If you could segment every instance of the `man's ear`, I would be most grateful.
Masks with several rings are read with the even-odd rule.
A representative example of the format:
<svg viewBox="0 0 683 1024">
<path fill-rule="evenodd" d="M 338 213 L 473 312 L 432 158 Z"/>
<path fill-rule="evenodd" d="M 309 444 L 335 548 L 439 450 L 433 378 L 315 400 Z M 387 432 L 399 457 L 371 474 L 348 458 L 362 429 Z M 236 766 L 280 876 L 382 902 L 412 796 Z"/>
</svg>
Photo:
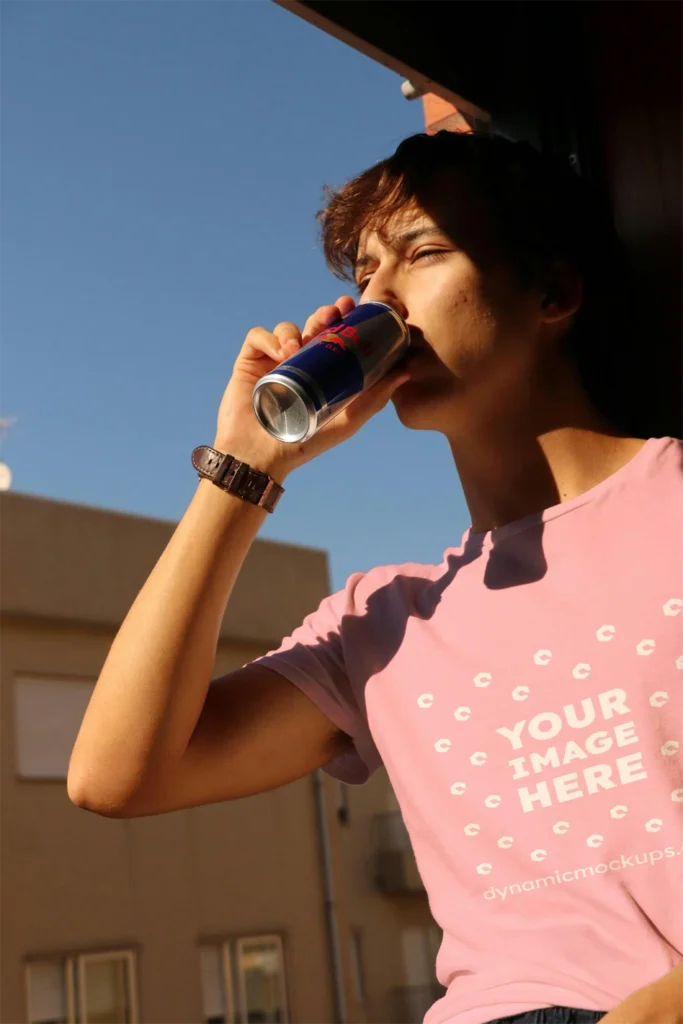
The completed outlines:
<svg viewBox="0 0 683 1024">
<path fill-rule="evenodd" d="M 545 273 L 541 282 L 541 318 L 544 323 L 558 323 L 574 315 L 580 307 L 583 299 L 583 285 L 580 277 L 570 265 L 560 262 L 556 262 Z"/>
</svg>

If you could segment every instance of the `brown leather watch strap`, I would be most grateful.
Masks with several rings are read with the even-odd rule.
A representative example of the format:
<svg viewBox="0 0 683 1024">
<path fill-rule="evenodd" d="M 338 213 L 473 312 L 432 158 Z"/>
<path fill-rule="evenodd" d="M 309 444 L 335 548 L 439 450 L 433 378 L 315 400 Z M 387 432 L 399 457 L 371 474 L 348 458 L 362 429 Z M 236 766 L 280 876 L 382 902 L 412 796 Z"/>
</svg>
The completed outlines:
<svg viewBox="0 0 683 1024">
<path fill-rule="evenodd" d="M 253 469 L 245 463 L 228 454 L 222 453 L 208 446 L 199 446 L 192 452 L 192 463 L 200 477 L 208 479 L 222 489 L 272 513 L 285 490 L 265 473 Z"/>
</svg>

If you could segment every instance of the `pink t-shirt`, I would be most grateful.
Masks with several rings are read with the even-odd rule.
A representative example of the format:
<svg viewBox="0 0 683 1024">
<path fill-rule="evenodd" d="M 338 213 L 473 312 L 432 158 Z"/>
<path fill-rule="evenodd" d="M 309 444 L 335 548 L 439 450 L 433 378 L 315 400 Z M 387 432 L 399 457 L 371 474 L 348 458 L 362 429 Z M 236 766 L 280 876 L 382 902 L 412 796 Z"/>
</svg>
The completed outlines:
<svg viewBox="0 0 683 1024">
<path fill-rule="evenodd" d="M 652 438 L 616 473 L 579 497 L 486 534 L 466 531 L 460 546 L 446 549 L 442 565 L 404 564 L 352 575 L 343 590 L 325 599 L 278 651 L 259 659 L 298 686 L 354 741 L 355 748 L 327 765 L 326 772 L 349 783 L 363 783 L 383 762 L 400 806 L 434 918 L 444 932 L 435 973 L 448 992 L 427 1011 L 424 1024 L 478 1024 L 552 1004 L 608 1011 L 635 990 L 665 974 L 683 958 L 683 489 L 683 444 L 672 438 Z"/>
</svg>

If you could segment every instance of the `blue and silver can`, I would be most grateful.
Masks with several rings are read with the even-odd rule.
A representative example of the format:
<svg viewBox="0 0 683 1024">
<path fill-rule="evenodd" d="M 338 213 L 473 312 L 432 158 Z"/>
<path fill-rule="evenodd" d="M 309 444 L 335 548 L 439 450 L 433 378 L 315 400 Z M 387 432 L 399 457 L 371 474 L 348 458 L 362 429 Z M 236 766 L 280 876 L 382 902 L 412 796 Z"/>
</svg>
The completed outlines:
<svg viewBox="0 0 683 1024">
<path fill-rule="evenodd" d="M 253 408 L 260 423 L 272 436 L 283 442 L 299 443 L 313 436 L 320 428 L 393 369 L 406 354 L 410 344 L 409 330 L 403 318 L 391 307 L 383 303 L 369 301 L 359 305 L 342 319 L 328 327 L 270 373 L 260 379 L 253 390 Z"/>
</svg>

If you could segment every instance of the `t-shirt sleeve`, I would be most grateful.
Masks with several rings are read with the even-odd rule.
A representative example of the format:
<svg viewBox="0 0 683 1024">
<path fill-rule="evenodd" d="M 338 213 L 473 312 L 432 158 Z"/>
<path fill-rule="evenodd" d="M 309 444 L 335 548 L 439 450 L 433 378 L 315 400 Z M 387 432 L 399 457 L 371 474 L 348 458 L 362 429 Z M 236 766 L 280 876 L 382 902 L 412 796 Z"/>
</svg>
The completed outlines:
<svg viewBox="0 0 683 1024">
<path fill-rule="evenodd" d="M 316 611 L 307 616 L 301 625 L 275 649 L 254 661 L 279 673 L 305 693 L 335 725 L 352 739 L 353 746 L 329 762 L 324 769 L 330 776 L 350 784 L 364 784 L 383 762 L 369 730 L 363 697 L 354 686 L 354 680 L 349 678 L 348 661 L 344 652 L 344 628 L 350 617 L 358 614 L 354 604 L 355 591 L 364 574 L 356 573 L 349 578 L 344 589 L 324 599 Z"/>
</svg>

